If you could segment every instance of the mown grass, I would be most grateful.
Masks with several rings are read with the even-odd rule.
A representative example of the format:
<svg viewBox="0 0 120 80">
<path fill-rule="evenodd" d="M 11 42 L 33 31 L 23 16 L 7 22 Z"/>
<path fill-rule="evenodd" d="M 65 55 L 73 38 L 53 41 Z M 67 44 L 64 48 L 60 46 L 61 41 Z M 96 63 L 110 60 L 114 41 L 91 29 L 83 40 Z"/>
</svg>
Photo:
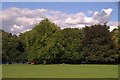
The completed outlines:
<svg viewBox="0 0 120 80">
<path fill-rule="evenodd" d="M 2 77 L 5 78 L 117 78 L 118 76 L 118 66 L 116 65 L 74 65 L 64 64 L 48 65 L 32 65 L 22 64 L 24 65 L 20 64 L 14 64 L 10 65 L 3 65 L 2 68 Z"/>
<path fill-rule="evenodd" d="M 0 80 L 2 77 L 2 65 L 0 63 Z"/>
</svg>

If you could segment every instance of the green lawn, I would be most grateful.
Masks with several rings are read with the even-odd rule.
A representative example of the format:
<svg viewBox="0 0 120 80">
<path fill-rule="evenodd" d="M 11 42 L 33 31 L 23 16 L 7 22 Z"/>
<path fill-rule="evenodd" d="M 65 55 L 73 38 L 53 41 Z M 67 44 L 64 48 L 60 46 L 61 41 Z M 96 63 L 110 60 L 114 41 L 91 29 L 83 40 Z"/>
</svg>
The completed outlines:
<svg viewBox="0 0 120 80">
<path fill-rule="evenodd" d="M 118 76 L 118 66 L 116 65 L 71 65 L 67 64 L 51 65 L 27 65 L 17 64 L 15 65 L 3 65 L 2 68 L 3 72 L 2 73 L 2 77 L 5 78 L 117 78 Z"/>
<path fill-rule="evenodd" d="M 0 80 L 2 76 L 2 65 L 0 65 Z"/>
</svg>

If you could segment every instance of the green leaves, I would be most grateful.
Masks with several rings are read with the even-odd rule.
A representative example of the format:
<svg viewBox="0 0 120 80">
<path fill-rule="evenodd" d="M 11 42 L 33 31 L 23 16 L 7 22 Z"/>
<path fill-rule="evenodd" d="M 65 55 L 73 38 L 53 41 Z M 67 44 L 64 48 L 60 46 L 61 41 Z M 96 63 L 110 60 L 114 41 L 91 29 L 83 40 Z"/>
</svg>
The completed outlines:
<svg viewBox="0 0 120 80">
<path fill-rule="evenodd" d="M 2 59 L 4 64 L 4 62 L 14 62 L 18 60 L 19 55 L 21 55 L 24 51 L 24 49 L 21 42 L 19 41 L 17 36 L 15 35 L 13 35 L 9 33 L 2 31 L 2 55 L 3 53 L 2 57 L 4 59 Z"/>
<path fill-rule="evenodd" d="M 119 33 L 120 35 L 120 27 L 112 32 L 109 32 L 109 26 L 105 25 L 107 24 L 101 25 L 99 24 L 90 26 L 86 26 L 86 27 L 82 29 L 74 28 L 69 28 L 61 29 L 55 24 L 51 22 L 50 22 L 47 18 L 43 20 L 30 31 L 28 31 L 24 33 L 22 33 L 18 36 L 13 35 L 9 33 L 2 31 L 3 34 L 2 39 L 3 37 L 2 41 L 3 45 L 2 44 L 3 54 L 3 61 L 5 62 L 10 61 L 14 62 L 15 61 L 21 62 L 19 61 L 25 62 L 29 61 L 31 62 L 38 61 L 38 63 L 42 63 L 46 64 L 50 63 L 51 64 L 60 63 L 64 63 L 79 64 L 84 62 L 85 63 L 117 63 L 117 59 L 119 51 L 120 38 Z"/>
<path fill-rule="evenodd" d="M 26 48 L 27 53 L 29 53 L 29 56 L 34 54 L 34 57 L 36 54 L 36 57 L 35 58 L 39 60 L 39 58 L 44 59 L 53 59 L 53 57 L 55 58 L 56 56 L 55 55 L 58 53 L 55 46 L 56 44 L 57 39 L 60 31 L 60 28 L 56 25 L 55 24 L 50 22 L 48 19 L 45 19 L 42 21 L 37 25 L 30 31 L 28 33 L 25 38 Z M 37 57 L 38 56 L 40 57 Z M 29 60 L 29 57 L 28 58 Z"/>
<path fill-rule="evenodd" d="M 82 48 L 82 44 L 81 46 L 82 42 L 82 35 L 83 37 L 82 32 L 80 29 L 74 28 L 65 28 L 67 29 L 63 29 L 61 32 L 61 36 L 60 37 L 61 41 L 60 42 L 62 46 L 61 51 L 59 52 L 63 52 L 60 54 L 62 54 L 61 59 L 70 61 L 68 62 L 64 62 L 67 63 L 71 63 L 69 62 L 76 63 L 76 60 L 80 60 L 81 59 L 80 55 L 81 57 L 80 52 Z"/>
<path fill-rule="evenodd" d="M 83 43 L 84 47 L 83 48 L 83 53 L 85 57 L 87 63 L 91 62 L 95 63 L 93 62 L 100 63 L 106 63 L 110 61 L 110 59 L 112 60 L 111 63 L 117 62 L 114 60 L 116 60 L 114 56 L 114 59 L 112 56 L 112 58 L 110 57 L 112 54 L 115 55 L 117 54 L 117 50 L 116 52 L 114 41 L 112 40 L 112 36 L 110 32 L 107 30 L 109 29 L 108 26 L 104 25 L 97 24 L 99 25 L 95 25 L 88 27 L 84 28 L 84 32 L 85 36 L 84 35 Z"/>
</svg>

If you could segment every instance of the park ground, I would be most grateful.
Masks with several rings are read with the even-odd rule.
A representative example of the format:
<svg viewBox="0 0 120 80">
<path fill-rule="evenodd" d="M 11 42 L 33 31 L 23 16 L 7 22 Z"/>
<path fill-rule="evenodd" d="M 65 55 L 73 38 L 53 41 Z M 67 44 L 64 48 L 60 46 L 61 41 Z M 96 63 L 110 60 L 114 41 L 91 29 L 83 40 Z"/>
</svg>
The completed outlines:
<svg viewBox="0 0 120 80">
<path fill-rule="evenodd" d="M 23 64 L 9 64 L 11 65 L 4 64 L 6 65 L 2 65 L 2 77 L 5 78 L 118 78 L 118 65 L 93 65 L 95 64 L 91 65 L 90 64 L 88 65 L 76 65 L 66 64 L 62 64 L 46 65 L 39 65 Z"/>
</svg>

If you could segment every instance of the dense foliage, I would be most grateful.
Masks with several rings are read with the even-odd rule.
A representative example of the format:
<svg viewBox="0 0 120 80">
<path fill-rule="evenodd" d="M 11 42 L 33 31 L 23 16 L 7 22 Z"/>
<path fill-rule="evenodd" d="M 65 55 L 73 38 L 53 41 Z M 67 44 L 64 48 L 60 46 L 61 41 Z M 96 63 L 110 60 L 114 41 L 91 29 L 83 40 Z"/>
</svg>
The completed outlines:
<svg viewBox="0 0 120 80">
<path fill-rule="evenodd" d="M 12 33 L 6 33 L 8 32 L 1 31 L 2 33 L 2 58 L 3 64 L 5 62 L 14 63 L 12 62 L 17 62 L 21 61 L 21 58 L 19 56 L 23 54 L 24 50 L 22 45 L 18 39 L 19 38 L 15 35 L 10 34 Z"/>
<path fill-rule="evenodd" d="M 68 63 L 71 64 L 90 63 L 118 63 L 118 54 L 120 50 L 120 26 L 119 28 L 114 30 L 111 32 L 109 32 L 109 26 L 108 26 L 105 24 L 101 25 L 99 24 L 90 26 L 86 26 L 86 27 L 82 29 L 74 28 L 66 28 L 62 30 L 55 24 L 51 22 L 47 19 L 44 19 L 30 31 L 24 32 L 26 33 L 21 33 L 19 36 L 13 35 L 10 33 L 9 33 L 2 31 L 2 53 L 3 53 L 2 57 L 3 63 L 22 63 L 27 63 L 29 62 L 35 64 L 35 63 L 48 64 Z"/>
<path fill-rule="evenodd" d="M 84 58 L 87 63 L 99 63 L 97 62 L 104 63 L 112 63 L 116 62 L 118 57 L 117 50 L 115 47 L 115 44 L 112 38 L 112 34 L 110 33 L 108 29 L 110 28 L 105 24 L 103 25 L 97 24 L 99 25 L 94 25 L 90 27 L 86 27 L 84 30 L 84 34 L 85 36 L 83 42 L 83 46 L 84 44 L 83 50 Z"/>
</svg>

